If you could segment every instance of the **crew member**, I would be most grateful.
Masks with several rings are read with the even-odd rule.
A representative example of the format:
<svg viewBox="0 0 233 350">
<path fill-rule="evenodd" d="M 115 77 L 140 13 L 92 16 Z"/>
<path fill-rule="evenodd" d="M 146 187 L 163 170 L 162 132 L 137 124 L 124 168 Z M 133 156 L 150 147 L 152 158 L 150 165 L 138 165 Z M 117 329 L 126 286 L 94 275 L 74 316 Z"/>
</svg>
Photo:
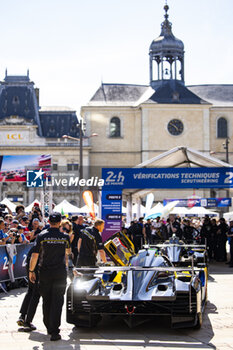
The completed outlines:
<svg viewBox="0 0 233 350">
<path fill-rule="evenodd" d="M 97 258 L 97 252 L 99 251 L 100 258 L 103 263 L 106 263 L 106 257 L 102 240 L 100 233 L 103 232 L 104 226 L 104 221 L 100 219 L 96 219 L 93 227 L 84 228 L 81 232 L 81 237 L 78 242 L 78 254 L 79 252 L 77 263 L 77 267 L 86 266 L 92 267 L 96 266 Z"/>
<path fill-rule="evenodd" d="M 170 213 L 169 217 L 168 234 L 171 238 L 174 233 L 181 241 L 183 235 L 182 230 L 180 226 L 180 224 L 177 218 L 172 214 L 171 215 Z"/>
<path fill-rule="evenodd" d="M 56 212 L 50 214 L 49 219 L 50 227 L 39 234 L 36 239 L 35 246 L 35 251 L 31 257 L 29 271 L 29 278 L 32 283 L 35 283 L 36 278 L 34 270 L 36 266 L 39 257 L 39 278 L 40 292 L 43 299 L 43 320 L 48 332 L 51 336 L 50 340 L 55 341 L 61 339 L 59 327 L 60 328 L 62 307 L 64 302 L 64 297 L 66 286 L 67 271 L 66 262 L 69 263 L 65 256 L 70 254 L 70 244 L 69 235 L 60 231 L 59 228 L 61 220 L 61 214 Z"/>
<path fill-rule="evenodd" d="M 84 223 L 84 219 L 82 215 L 76 216 L 78 215 L 75 215 L 73 216 L 72 217 L 73 230 L 74 236 L 73 240 L 71 243 L 71 248 L 73 255 L 73 262 L 74 266 L 76 266 L 78 255 L 78 241 L 81 236 L 81 230 L 82 230 L 86 227 L 82 224 Z"/>
</svg>

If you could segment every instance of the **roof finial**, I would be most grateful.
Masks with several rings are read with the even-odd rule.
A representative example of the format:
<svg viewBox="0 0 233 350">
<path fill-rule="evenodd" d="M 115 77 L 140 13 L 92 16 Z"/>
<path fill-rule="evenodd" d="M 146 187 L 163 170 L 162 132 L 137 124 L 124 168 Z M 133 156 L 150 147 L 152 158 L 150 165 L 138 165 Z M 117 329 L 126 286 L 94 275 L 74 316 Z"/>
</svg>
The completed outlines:
<svg viewBox="0 0 233 350">
<path fill-rule="evenodd" d="M 169 6 L 167 4 L 167 0 L 165 0 L 165 7 L 164 5 L 165 15 L 164 16 L 166 20 L 167 20 L 169 16 L 167 12 L 168 12 Z"/>
</svg>

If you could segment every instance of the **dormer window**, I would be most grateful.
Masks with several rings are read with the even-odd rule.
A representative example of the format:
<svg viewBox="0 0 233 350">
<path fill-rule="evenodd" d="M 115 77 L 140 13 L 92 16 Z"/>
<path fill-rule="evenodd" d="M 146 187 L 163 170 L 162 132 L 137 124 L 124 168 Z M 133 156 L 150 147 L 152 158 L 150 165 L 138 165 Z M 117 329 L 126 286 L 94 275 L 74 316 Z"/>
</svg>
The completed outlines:
<svg viewBox="0 0 233 350">
<path fill-rule="evenodd" d="M 14 96 L 12 102 L 14 105 L 19 105 L 20 101 L 19 102 L 19 97 L 18 96 Z"/>
</svg>

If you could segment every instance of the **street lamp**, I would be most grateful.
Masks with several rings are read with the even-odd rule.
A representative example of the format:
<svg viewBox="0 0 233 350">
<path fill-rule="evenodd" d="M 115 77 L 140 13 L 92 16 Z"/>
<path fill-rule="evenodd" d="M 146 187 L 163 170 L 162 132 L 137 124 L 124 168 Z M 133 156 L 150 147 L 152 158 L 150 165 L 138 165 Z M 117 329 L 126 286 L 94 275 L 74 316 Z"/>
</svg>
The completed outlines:
<svg viewBox="0 0 233 350">
<path fill-rule="evenodd" d="M 223 147 L 226 151 L 226 163 L 229 163 L 229 145 L 230 141 L 228 137 L 227 137 L 225 141 L 225 143 L 223 143 Z"/>
<path fill-rule="evenodd" d="M 99 135 L 97 133 L 93 133 L 89 136 L 83 136 L 83 122 L 81 118 L 79 124 L 77 124 L 77 126 L 79 130 L 79 138 L 74 137 L 67 135 L 63 135 L 62 138 L 67 139 L 78 141 L 79 141 L 79 179 L 82 179 L 83 177 L 83 139 L 86 139 L 97 136 Z M 82 194 L 80 189 L 80 206 L 81 204 L 82 198 Z"/>
</svg>

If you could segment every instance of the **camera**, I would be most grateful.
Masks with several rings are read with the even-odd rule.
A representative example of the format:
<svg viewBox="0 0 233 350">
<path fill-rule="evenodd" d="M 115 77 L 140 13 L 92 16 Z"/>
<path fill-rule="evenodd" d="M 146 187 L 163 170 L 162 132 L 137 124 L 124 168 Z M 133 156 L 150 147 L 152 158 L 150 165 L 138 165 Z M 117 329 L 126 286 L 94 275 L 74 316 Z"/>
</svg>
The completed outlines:
<svg viewBox="0 0 233 350">
<path fill-rule="evenodd" d="M 18 238 L 20 237 L 20 234 L 16 232 L 14 232 L 13 235 L 13 237 Z"/>
</svg>

